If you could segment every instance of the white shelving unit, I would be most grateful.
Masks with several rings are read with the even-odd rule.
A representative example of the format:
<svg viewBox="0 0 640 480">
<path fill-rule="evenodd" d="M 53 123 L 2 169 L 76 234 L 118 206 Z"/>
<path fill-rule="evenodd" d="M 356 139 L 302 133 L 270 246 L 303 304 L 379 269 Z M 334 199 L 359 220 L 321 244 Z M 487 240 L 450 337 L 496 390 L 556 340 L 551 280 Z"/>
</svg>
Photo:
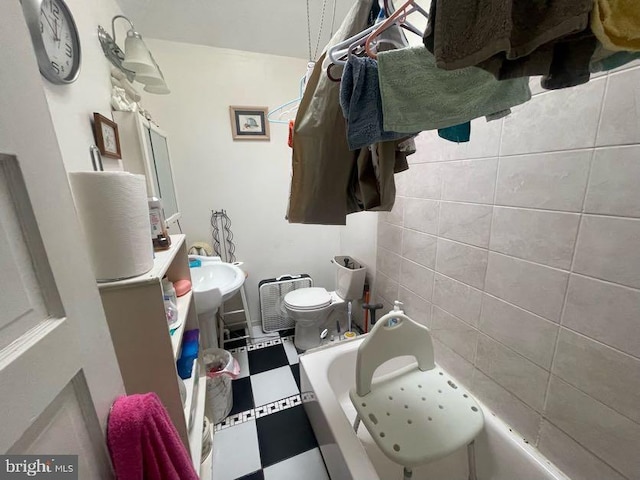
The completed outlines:
<svg viewBox="0 0 640 480">
<path fill-rule="evenodd" d="M 180 436 L 191 456 L 196 472 L 200 471 L 202 440 L 202 430 L 205 406 L 206 380 L 201 356 L 194 364 L 191 378 L 184 381 L 187 392 L 185 406 L 182 405 L 179 389 L 176 362 L 180 355 L 183 337 L 186 330 L 199 328 L 192 291 L 178 298 L 177 306 L 180 326 L 170 334 L 165 314 L 161 281 L 165 275 L 173 282 L 184 278 L 191 281 L 184 235 L 171 235 L 172 245 L 168 250 L 155 253 L 154 266 L 148 273 L 129 279 L 98 284 L 110 331 L 127 394 L 155 392 L 163 402 Z"/>
</svg>

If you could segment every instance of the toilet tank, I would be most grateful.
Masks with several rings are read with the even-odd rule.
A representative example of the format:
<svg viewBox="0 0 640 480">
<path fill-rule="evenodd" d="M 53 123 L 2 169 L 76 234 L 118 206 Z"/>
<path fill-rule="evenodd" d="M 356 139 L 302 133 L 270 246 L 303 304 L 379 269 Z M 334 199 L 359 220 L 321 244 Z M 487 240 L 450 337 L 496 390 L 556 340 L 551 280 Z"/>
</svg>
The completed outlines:
<svg viewBox="0 0 640 480">
<path fill-rule="evenodd" d="M 362 298 L 366 272 L 366 268 L 352 257 L 346 256 L 335 256 L 332 261 L 336 272 L 336 278 L 335 285 L 336 293 L 342 298 L 346 300 L 354 300 Z"/>
</svg>

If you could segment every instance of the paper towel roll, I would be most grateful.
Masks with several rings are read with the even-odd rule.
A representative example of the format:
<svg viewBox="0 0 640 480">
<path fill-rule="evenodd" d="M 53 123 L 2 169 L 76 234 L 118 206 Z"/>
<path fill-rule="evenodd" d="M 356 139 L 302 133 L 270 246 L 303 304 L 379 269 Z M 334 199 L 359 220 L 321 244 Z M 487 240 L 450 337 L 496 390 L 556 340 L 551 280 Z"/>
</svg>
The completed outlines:
<svg viewBox="0 0 640 480">
<path fill-rule="evenodd" d="M 126 172 L 74 172 L 69 174 L 70 183 L 78 215 L 86 236 L 96 279 L 102 282 L 132 277 L 146 273 L 153 267 L 153 251 L 151 238 L 149 214 L 146 191 L 146 182 L 144 176 L 131 174 Z"/>
</svg>

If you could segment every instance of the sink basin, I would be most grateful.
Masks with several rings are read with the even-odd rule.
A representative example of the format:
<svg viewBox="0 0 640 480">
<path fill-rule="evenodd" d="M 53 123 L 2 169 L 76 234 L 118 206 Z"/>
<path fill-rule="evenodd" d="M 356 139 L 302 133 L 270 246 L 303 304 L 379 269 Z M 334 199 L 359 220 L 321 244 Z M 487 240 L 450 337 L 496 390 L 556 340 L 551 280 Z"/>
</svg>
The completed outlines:
<svg viewBox="0 0 640 480">
<path fill-rule="evenodd" d="M 195 297 L 197 314 L 214 312 L 215 313 L 221 304 L 232 297 L 241 287 L 245 280 L 245 274 L 238 266 L 221 261 L 219 257 L 212 257 L 190 255 L 189 259 L 198 259 L 202 262 L 200 267 L 195 267 L 190 269 L 192 282 L 192 287 Z"/>
</svg>

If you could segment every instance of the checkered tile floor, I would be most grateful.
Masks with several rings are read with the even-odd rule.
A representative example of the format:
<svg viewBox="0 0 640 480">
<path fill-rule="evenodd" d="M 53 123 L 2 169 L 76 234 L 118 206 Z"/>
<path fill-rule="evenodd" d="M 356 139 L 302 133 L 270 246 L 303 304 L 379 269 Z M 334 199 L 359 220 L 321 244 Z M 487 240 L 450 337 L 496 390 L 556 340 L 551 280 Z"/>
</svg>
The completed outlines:
<svg viewBox="0 0 640 480">
<path fill-rule="evenodd" d="M 225 343 L 224 348 L 230 351 L 240 364 L 241 370 L 239 377 L 233 381 L 233 409 L 227 418 L 215 426 L 213 468 L 213 479 L 218 480 L 324 480 L 329 480 L 314 434 L 301 402 L 299 365 L 297 352 L 293 343 L 293 331 L 285 331 L 280 334 L 265 335 L 259 328 L 254 333 L 254 341 L 234 340 Z"/>
</svg>

